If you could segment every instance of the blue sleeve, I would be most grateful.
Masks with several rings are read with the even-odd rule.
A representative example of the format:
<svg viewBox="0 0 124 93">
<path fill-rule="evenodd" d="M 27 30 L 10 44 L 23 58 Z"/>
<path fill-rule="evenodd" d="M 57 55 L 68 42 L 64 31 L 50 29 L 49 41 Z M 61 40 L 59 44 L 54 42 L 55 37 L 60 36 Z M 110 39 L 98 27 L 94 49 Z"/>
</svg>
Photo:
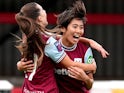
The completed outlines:
<svg viewBox="0 0 124 93">
<path fill-rule="evenodd" d="M 89 47 L 86 52 L 84 56 L 84 63 L 91 64 L 92 63 L 94 58 L 93 59 L 93 54 L 91 48 Z"/>
<path fill-rule="evenodd" d="M 54 62 L 58 63 L 64 58 L 66 54 L 61 45 L 59 42 L 59 41 L 56 40 L 52 37 L 50 37 L 47 41 L 45 46 L 45 50 L 44 51 L 46 56 L 50 57 Z"/>
</svg>

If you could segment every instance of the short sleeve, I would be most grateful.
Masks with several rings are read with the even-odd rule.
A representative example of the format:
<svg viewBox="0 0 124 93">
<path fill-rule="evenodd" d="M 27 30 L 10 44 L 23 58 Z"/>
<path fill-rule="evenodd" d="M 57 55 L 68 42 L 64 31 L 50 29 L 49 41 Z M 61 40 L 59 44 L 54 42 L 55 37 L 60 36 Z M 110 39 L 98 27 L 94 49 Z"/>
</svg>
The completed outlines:
<svg viewBox="0 0 124 93">
<path fill-rule="evenodd" d="M 56 40 L 52 37 L 51 37 L 47 40 L 44 51 L 46 56 L 50 57 L 54 62 L 58 63 L 64 58 L 66 54 L 59 41 Z"/>
<path fill-rule="evenodd" d="M 93 61 L 94 60 L 92 51 L 90 47 L 89 47 L 86 52 L 84 56 L 84 63 L 91 64 Z"/>
</svg>

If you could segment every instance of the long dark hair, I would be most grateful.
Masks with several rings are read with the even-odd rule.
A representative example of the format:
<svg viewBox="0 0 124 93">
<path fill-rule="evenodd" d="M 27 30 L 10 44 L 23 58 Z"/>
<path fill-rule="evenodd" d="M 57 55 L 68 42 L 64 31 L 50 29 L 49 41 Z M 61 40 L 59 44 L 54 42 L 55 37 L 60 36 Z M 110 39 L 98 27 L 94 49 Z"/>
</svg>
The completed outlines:
<svg viewBox="0 0 124 93">
<path fill-rule="evenodd" d="M 29 3 L 28 3 L 21 8 L 20 12 L 15 15 L 16 22 L 17 22 L 22 33 L 22 41 L 17 45 L 15 46 L 18 48 L 22 55 L 22 57 L 27 59 L 28 60 L 33 60 L 33 55 L 35 52 L 38 56 L 39 60 L 38 61 L 40 65 L 41 63 L 42 62 L 44 53 L 43 52 L 45 44 L 40 33 L 41 31 L 43 32 L 46 30 L 39 25 L 41 24 L 36 23 L 36 20 L 37 18 L 40 14 L 40 10 L 37 6 L 37 3 L 33 2 Z"/>
</svg>

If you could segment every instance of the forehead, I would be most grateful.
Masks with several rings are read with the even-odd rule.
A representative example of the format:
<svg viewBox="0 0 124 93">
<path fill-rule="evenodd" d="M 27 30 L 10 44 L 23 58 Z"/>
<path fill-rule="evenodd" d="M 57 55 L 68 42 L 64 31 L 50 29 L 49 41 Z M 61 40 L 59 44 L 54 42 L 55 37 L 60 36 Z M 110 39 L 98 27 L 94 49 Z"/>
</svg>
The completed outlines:
<svg viewBox="0 0 124 93">
<path fill-rule="evenodd" d="M 84 25 L 83 20 L 82 20 L 78 18 L 75 18 L 71 20 L 70 24 L 73 24 Z"/>
</svg>

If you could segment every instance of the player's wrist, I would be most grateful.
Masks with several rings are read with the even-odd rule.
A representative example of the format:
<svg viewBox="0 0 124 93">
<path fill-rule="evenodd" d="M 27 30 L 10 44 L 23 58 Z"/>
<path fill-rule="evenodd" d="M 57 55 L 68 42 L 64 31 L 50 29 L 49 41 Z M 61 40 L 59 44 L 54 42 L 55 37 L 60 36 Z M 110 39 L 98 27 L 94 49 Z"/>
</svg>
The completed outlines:
<svg viewBox="0 0 124 93">
<path fill-rule="evenodd" d="M 20 71 L 24 71 L 24 69 L 20 66 L 22 65 L 21 61 L 18 61 L 17 64 L 17 69 Z"/>
</svg>

